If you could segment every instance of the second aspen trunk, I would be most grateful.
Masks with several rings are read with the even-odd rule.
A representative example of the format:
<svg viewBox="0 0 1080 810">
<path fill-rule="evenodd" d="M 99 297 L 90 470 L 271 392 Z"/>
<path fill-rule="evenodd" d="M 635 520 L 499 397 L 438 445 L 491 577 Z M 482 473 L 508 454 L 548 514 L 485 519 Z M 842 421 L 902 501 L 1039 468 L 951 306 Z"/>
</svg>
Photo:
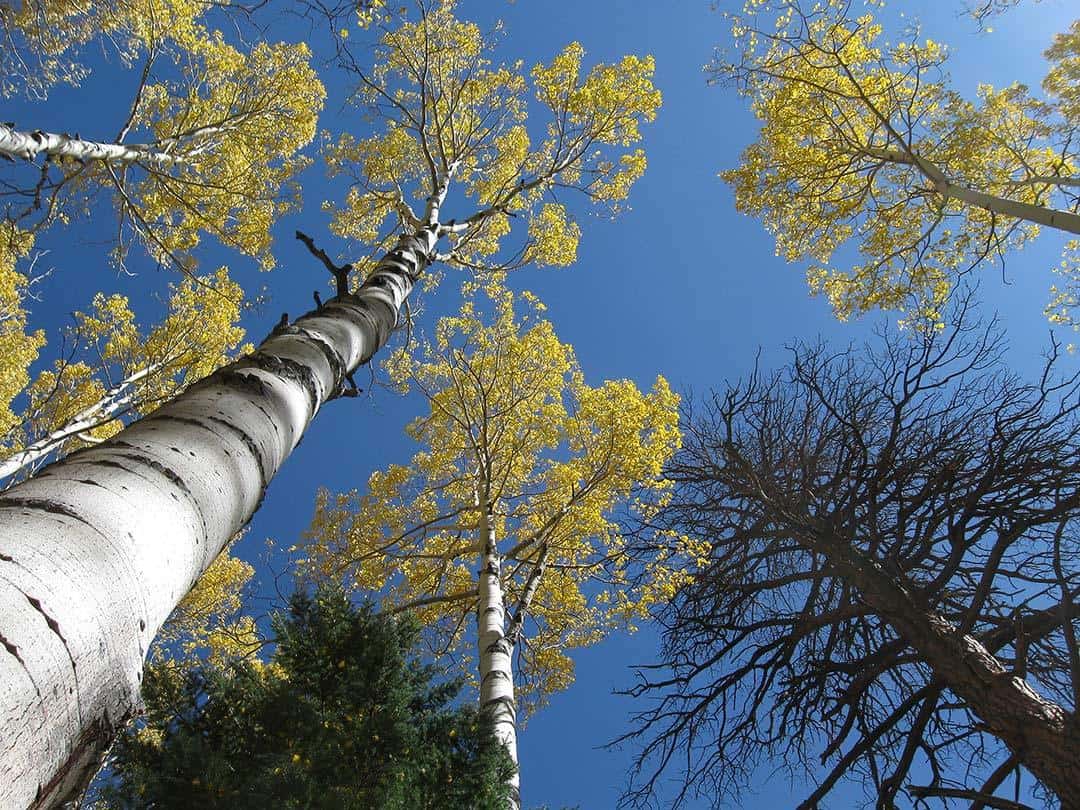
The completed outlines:
<svg viewBox="0 0 1080 810">
<path fill-rule="evenodd" d="M 504 745 L 514 764 L 518 764 L 516 737 L 516 707 L 512 663 L 513 648 L 506 636 L 504 596 L 501 584 L 501 558 L 498 552 L 496 536 L 490 514 L 485 511 L 481 520 L 479 541 L 482 547 L 479 570 L 477 620 L 480 686 L 480 709 L 492 719 L 496 737 Z M 511 809 L 520 807 L 520 773 L 516 770 L 511 779 Z"/>
</svg>

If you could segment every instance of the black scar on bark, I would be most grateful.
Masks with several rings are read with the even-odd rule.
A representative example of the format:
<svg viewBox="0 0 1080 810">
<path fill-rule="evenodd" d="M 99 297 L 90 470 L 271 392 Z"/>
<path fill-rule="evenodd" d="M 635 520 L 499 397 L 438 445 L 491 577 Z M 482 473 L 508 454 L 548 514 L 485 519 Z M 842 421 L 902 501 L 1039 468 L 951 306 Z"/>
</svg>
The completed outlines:
<svg viewBox="0 0 1080 810">
<path fill-rule="evenodd" d="M 18 647 L 7 639 L 0 633 L 0 643 L 11 655 L 15 657 L 17 661 L 25 667 L 25 663 L 18 651 Z"/>
<path fill-rule="evenodd" d="M 66 639 L 62 633 L 59 624 L 42 606 L 40 600 L 23 592 L 30 605 L 41 614 L 50 630 L 59 638 L 69 658 L 69 661 L 76 680 L 76 685 L 78 685 L 78 675 L 77 664 Z"/>
<path fill-rule="evenodd" d="M 24 509 L 42 511 L 51 514 L 60 515 L 74 519 L 92 529 L 95 533 L 102 534 L 97 528 L 76 511 L 65 505 L 51 499 L 35 498 L 26 498 L 14 496 L 0 497 L 0 509 Z"/>
<path fill-rule="evenodd" d="M 108 468 L 119 469 L 130 474 L 137 475 L 133 470 L 126 466 L 110 459 L 92 459 L 86 461 L 80 460 L 80 463 L 86 463 L 95 466 L 99 466 Z M 70 457 L 66 460 L 70 461 Z"/>
<path fill-rule="evenodd" d="M 264 489 L 268 481 L 268 474 L 264 466 L 264 461 L 258 444 L 249 434 L 236 424 L 215 416 L 206 416 L 199 418 L 185 417 L 164 413 L 153 415 L 147 419 L 166 421 L 172 421 L 192 426 L 213 433 L 207 422 L 222 426 L 238 437 L 256 461 L 259 472 L 261 485 Z"/>
<path fill-rule="evenodd" d="M 107 711 L 99 718 L 92 720 L 88 726 L 76 739 L 69 755 L 48 782 L 38 787 L 34 802 L 31 806 L 32 810 L 62 805 L 81 793 L 101 764 L 99 756 L 113 739 L 120 728 L 127 724 L 134 714 L 134 708 L 129 706 L 115 724 L 110 718 Z"/>
<path fill-rule="evenodd" d="M 235 364 L 221 369 L 190 388 L 219 385 L 235 389 L 247 396 L 267 396 L 269 392 L 265 382 L 255 375 L 243 373 L 243 367 L 237 368 Z M 252 354 L 245 357 L 241 362 L 245 362 L 256 356 Z"/>
<path fill-rule="evenodd" d="M 57 635 L 66 647 L 67 643 L 66 640 L 60 629 L 58 622 L 46 612 L 37 598 L 27 595 L 26 597 L 31 606 L 42 615 L 51 631 Z M 75 664 L 72 660 L 72 667 L 75 668 Z"/>
<path fill-rule="evenodd" d="M 117 453 L 118 457 L 149 467 L 160 474 L 190 497 L 192 496 L 191 490 L 181 476 L 173 469 L 143 452 L 141 448 L 123 440 L 114 440 L 112 447 L 125 448 L 135 452 Z"/>
<path fill-rule="evenodd" d="M 333 345 L 317 334 L 302 326 L 303 316 L 291 325 L 279 330 L 275 330 L 274 335 L 294 335 L 302 337 L 313 344 L 324 356 L 331 370 L 332 377 L 335 381 L 335 387 L 325 395 L 327 401 L 341 395 L 344 379 L 346 375 L 346 367 L 345 360 Z"/>
<path fill-rule="evenodd" d="M 313 333 L 306 329 L 300 328 L 299 331 L 322 351 L 331 369 L 333 377 L 340 387 L 340 381 L 347 375 L 346 363 L 344 359 L 334 346 L 318 335 Z"/>
<path fill-rule="evenodd" d="M 245 362 L 245 366 L 257 368 L 298 384 L 305 390 L 308 395 L 309 416 L 313 416 L 318 398 L 318 387 L 315 375 L 309 366 L 290 359 L 277 356 L 269 353 L 258 352 Z"/>
</svg>

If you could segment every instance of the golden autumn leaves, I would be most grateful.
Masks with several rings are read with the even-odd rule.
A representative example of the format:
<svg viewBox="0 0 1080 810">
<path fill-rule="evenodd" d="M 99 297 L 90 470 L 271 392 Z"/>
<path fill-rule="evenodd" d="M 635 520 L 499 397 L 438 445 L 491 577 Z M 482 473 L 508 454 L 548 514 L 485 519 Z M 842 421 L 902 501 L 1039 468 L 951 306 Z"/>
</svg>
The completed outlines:
<svg viewBox="0 0 1080 810">
<path fill-rule="evenodd" d="M 196 276 L 195 254 L 207 235 L 271 268 L 271 224 L 296 204 L 292 178 L 310 162 L 301 152 L 312 139 L 325 94 L 306 45 L 265 44 L 239 50 L 210 26 L 208 5 L 184 0 L 127 0 L 105 7 L 46 2 L 43 15 L 4 10 L 4 27 L 24 67 L 3 89 L 43 96 L 51 85 L 85 80 L 79 49 L 101 37 L 116 45 L 121 59 L 145 72 L 118 142 L 138 142 L 169 161 L 56 160 L 44 166 L 56 189 L 44 211 L 15 212 L 0 269 L 11 267 L 9 330 L 25 358 L 4 382 L 11 413 L 6 452 L 27 468 L 74 448 L 99 441 L 225 361 L 239 349 L 239 289 L 225 273 Z M 377 55 L 354 100 L 376 112 L 380 123 L 370 135 L 341 134 L 323 150 L 329 170 L 355 179 L 342 207 L 333 207 L 333 230 L 379 255 L 399 233 L 419 227 L 415 206 L 452 177 L 452 202 L 468 209 L 444 213 L 438 222 L 443 264 L 487 273 L 528 264 L 564 267 L 575 262 L 581 231 L 562 196 L 573 190 L 610 215 L 618 211 L 646 167 L 640 129 L 660 107 L 651 57 L 628 56 L 611 65 L 586 66 L 582 45 L 573 43 L 533 70 L 493 62 L 491 37 L 456 17 L 450 2 L 425 6 L 419 18 L 396 20 L 377 3 L 364 5 L 359 23 L 374 28 Z M 531 505 L 533 526 L 520 514 L 513 519 L 536 538 L 519 549 L 515 564 L 536 563 L 540 546 L 551 549 L 551 566 L 528 609 L 530 617 L 555 628 L 531 647 L 542 680 L 566 684 L 569 664 L 560 647 L 592 641 L 614 618 L 639 616 L 658 591 L 651 583 L 591 605 L 570 583 L 602 577 L 613 587 L 639 575 L 630 556 L 619 550 L 612 509 L 645 509 L 662 494 L 658 471 L 677 440 L 675 398 L 664 383 L 645 396 L 628 382 L 587 388 L 568 348 L 560 345 L 546 324 L 506 343 L 540 355 L 535 369 L 549 365 L 549 377 L 499 382 L 499 386 L 532 385 L 546 404 L 530 417 L 530 448 L 486 475 L 546 489 Z M 25 371 L 41 348 L 41 335 L 29 333 L 16 263 L 32 259 L 32 241 L 81 213 L 100 195 L 108 195 L 121 218 L 115 260 L 125 262 L 130 237 L 154 260 L 185 272 L 161 324 L 140 330 L 126 296 L 99 296 L 77 320 L 78 341 L 102 363 L 64 361 L 31 381 Z M 173 627 L 189 640 L 210 614 L 233 603 L 250 570 L 227 558 L 210 568 Z M 516 326 L 508 294 L 493 287 L 503 335 Z M 571 525 L 597 546 L 571 546 L 557 534 Z M 414 562 L 414 582 L 426 576 L 423 562 Z M 404 505 L 401 519 L 427 507 Z M 465 568 L 454 564 L 445 578 L 448 583 Z M 544 455 L 570 453 L 559 466 Z M 460 320 L 439 329 L 468 331 Z M 539 457 L 553 464 L 540 479 Z"/>
<path fill-rule="evenodd" d="M 289 185 L 293 176 L 311 162 L 299 152 L 313 140 L 325 93 L 306 44 L 260 43 L 244 51 L 226 42 L 222 34 L 205 26 L 209 4 L 182 0 L 124 0 L 107 4 L 29 3 L 0 11 L 11 50 L 6 57 L 21 67 L 7 77 L 4 94 L 45 95 L 52 84 L 81 82 L 89 72 L 80 62 L 81 47 L 102 38 L 118 50 L 120 59 L 144 71 L 126 122 L 117 122 L 119 143 L 135 144 L 170 161 L 56 161 L 44 167 L 45 204 L 7 213 L 20 229 L 38 231 L 90 207 L 97 195 L 109 194 L 120 217 L 115 258 L 123 263 L 130 239 L 140 242 L 155 260 L 187 270 L 193 265 L 190 253 L 205 235 L 256 259 L 267 269 L 273 265 L 269 234 L 272 222 L 297 205 L 296 189 Z"/>
<path fill-rule="evenodd" d="M 344 205 L 324 204 L 333 217 L 332 231 L 372 247 L 373 253 L 388 246 L 399 228 L 414 227 L 419 215 L 410 206 L 433 193 L 441 178 L 450 171 L 469 207 L 443 215 L 450 248 L 438 257 L 448 265 L 476 269 L 509 269 L 523 265 L 566 266 L 575 260 L 580 231 L 556 191 L 577 191 L 607 213 L 616 212 L 645 168 L 644 152 L 632 147 L 641 140 L 640 124 L 654 119 L 661 95 L 652 83 L 652 57 L 627 56 L 617 63 L 583 70 L 584 48 L 573 42 L 548 63 L 534 66 L 526 78 L 521 62 L 497 65 L 490 57 L 495 42 L 475 24 L 456 19 L 452 3 L 442 3 L 414 22 L 380 29 L 373 68 L 355 98 L 379 116 L 382 130 L 364 139 L 347 132 L 332 140 L 325 154 L 331 175 L 343 175 L 352 180 Z M 528 120 L 530 90 L 542 113 L 539 123 Z M 517 226 L 524 232 L 512 246 L 505 243 Z"/>
<path fill-rule="evenodd" d="M 354 587 L 384 593 L 384 609 L 412 608 L 427 628 L 432 649 L 453 650 L 465 663 L 474 660 L 471 614 L 476 610 L 476 573 L 482 512 L 492 516 L 501 554 L 507 617 L 524 609 L 524 703 L 534 707 L 573 682 L 573 665 L 567 651 L 599 641 L 610 630 L 646 616 L 652 604 L 669 599 L 703 551 L 685 537 L 667 537 L 644 554 L 629 545 L 620 520 L 630 514 L 646 515 L 667 497 L 662 467 L 679 445 L 678 399 L 661 376 L 647 393 L 626 379 L 588 386 L 569 345 L 559 341 L 538 300 L 526 293 L 516 297 L 495 278 L 484 285 L 469 284 L 461 313 L 441 319 L 432 338 L 413 351 L 400 348 L 385 364 L 394 384 L 424 396 L 429 409 L 407 429 L 420 448 L 408 464 L 391 466 L 370 476 L 366 489 L 336 496 L 322 490 L 308 538 L 306 566 L 313 576 L 344 577 Z"/>
<path fill-rule="evenodd" d="M 888 41 L 869 1 L 861 15 L 841 0 L 815 4 L 754 2 L 732 20 L 733 56 L 720 56 L 712 67 L 714 78 L 733 81 L 748 98 L 761 125 L 760 137 L 744 153 L 738 167 L 721 174 L 734 187 L 738 209 L 761 218 L 776 239 L 777 253 L 790 261 L 809 260 L 808 280 L 812 291 L 826 296 L 841 320 L 872 309 L 902 310 L 912 319 L 937 320 L 956 278 L 972 267 L 1022 246 L 1046 225 L 1077 233 L 1075 129 L 1078 125 L 1075 80 L 1080 69 L 1080 28 L 1076 22 L 1045 54 L 1050 63 L 1042 100 L 1018 83 L 998 90 L 983 84 L 973 102 L 951 89 L 942 71 L 948 56 L 942 44 L 915 35 L 894 45 Z M 1067 294 L 1051 303 L 1056 320 L 1069 320 Z"/>
</svg>

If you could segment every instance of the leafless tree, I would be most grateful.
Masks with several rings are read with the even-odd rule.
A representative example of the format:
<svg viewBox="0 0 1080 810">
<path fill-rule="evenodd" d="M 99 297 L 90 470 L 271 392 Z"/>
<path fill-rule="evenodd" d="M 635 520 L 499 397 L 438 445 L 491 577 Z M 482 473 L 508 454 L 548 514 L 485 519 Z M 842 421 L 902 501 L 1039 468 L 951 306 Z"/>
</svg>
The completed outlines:
<svg viewBox="0 0 1080 810">
<path fill-rule="evenodd" d="M 755 373 L 686 413 L 685 446 L 669 471 L 676 483 L 673 501 L 659 519 L 662 526 L 710 539 L 710 561 L 661 615 L 665 630 L 662 663 L 641 668 L 631 694 L 648 703 L 623 741 L 642 745 L 625 804 L 649 806 L 660 780 L 676 770 L 683 781 L 678 803 L 703 793 L 719 804 L 739 790 L 766 757 L 817 784 L 799 807 L 816 808 L 842 777 L 860 779 L 879 809 L 905 804 L 923 808 L 962 798 L 972 807 L 1018 808 L 1033 795 L 1066 808 L 1080 807 L 1080 734 L 1076 720 L 1080 652 L 1076 640 L 1080 590 L 1080 375 L 1058 375 L 1057 343 L 1053 343 L 1040 378 L 1027 382 L 1004 367 L 1004 335 L 995 323 L 975 325 L 967 302 L 957 305 L 948 328 L 918 336 L 883 329 L 876 344 L 833 353 L 823 344 L 795 346 L 788 366 L 773 374 Z"/>
</svg>

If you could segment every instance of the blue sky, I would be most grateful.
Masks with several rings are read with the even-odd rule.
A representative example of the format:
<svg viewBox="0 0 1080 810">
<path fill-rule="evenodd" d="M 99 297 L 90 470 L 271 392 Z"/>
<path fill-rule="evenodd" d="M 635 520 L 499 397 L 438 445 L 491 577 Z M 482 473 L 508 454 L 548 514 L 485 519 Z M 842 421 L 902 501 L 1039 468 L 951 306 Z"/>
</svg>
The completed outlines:
<svg viewBox="0 0 1080 810">
<path fill-rule="evenodd" d="M 631 194 L 632 209 L 613 223 L 578 210 L 582 236 L 578 265 L 563 270 L 520 270 L 511 283 L 539 294 L 561 339 L 573 344 L 589 382 L 628 377 L 647 387 L 660 372 L 678 389 L 702 392 L 750 369 L 760 348 L 765 367 L 783 362 L 785 342 L 820 336 L 843 343 L 862 340 L 877 317 L 842 325 L 832 319 L 825 301 L 808 297 L 802 269 L 775 258 L 772 242 L 759 223 L 735 213 L 730 192 L 715 174 L 737 162 L 741 148 L 754 138 L 754 121 L 743 101 L 730 89 L 707 86 L 702 67 L 726 37 L 725 21 L 707 0 L 610 0 L 548 1 L 460 0 L 460 15 L 485 24 L 501 17 L 506 25 L 502 56 L 531 63 L 549 58 L 571 39 L 583 43 L 589 61 L 612 60 L 626 53 L 652 53 L 665 104 L 644 135 L 650 168 Z M 647 628 L 632 637 L 618 636 L 577 655 L 578 682 L 530 721 L 519 737 L 525 805 L 614 807 L 632 751 L 606 752 L 598 747 L 624 731 L 634 702 L 610 694 L 632 683 L 631 665 L 655 659 L 656 635 Z M 331 403 L 272 485 L 239 554 L 261 557 L 268 536 L 287 546 L 307 527 L 317 486 L 341 490 L 361 486 L 372 470 L 410 458 L 413 451 L 402 430 L 420 405 L 376 386 L 368 396 Z M 898 24 L 900 14 L 922 20 L 926 35 L 952 45 L 951 73 L 958 91 L 973 95 L 979 81 L 999 85 L 1018 80 L 1036 85 L 1044 70 L 1041 52 L 1072 19 L 1067 0 L 1028 1 L 995 22 L 993 34 L 978 34 L 957 0 L 893 3 L 886 17 Z M 51 251 L 43 261 L 55 270 L 41 287 L 32 322 L 48 330 L 53 348 L 73 309 L 86 307 L 93 290 L 122 291 L 148 308 L 173 275 L 133 261 L 138 277 L 119 276 L 107 263 L 101 241 L 111 224 L 98 221 L 53 232 L 38 245 Z M 264 284 L 272 303 L 246 320 L 253 340 L 267 333 L 283 309 L 296 316 L 310 306 L 312 289 L 325 289 L 325 272 L 291 237 L 301 227 L 333 254 L 344 248 L 328 234 L 320 202 L 342 196 L 317 163 L 304 177 L 305 211 L 283 219 L 276 229 L 278 268 L 266 276 L 238 257 L 211 248 L 202 255 L 204 269 L 228 262 L 251 294 Z M 984 273 L 981 293 L 986 309 L 999 311 L 1012 339 L 1011 361 L 1019 371 L 1035 369 L 1049 333 L 1041 312 L 1063 240 L 1049 233 L 1001 269 Z M 112 65 L 101 65 L 79 90 L 59 89 L 46 105 L 7 104 L 1 119 L 29 128 L 79 131 L 84 137 L 111 138 L 122 119 L 134 80 Z M 767 761 L 740 807 L 789 806 L 805 791 Z M 367 124 L 341 107 L 343 87 L 332 84 L 322 127 L 365 134 Z M 458 306 L 457 279 L 451 272 L 436 294 L 424 296 L 420 327 Z M 307 38 L 306 27 L 288 19 L 270 29 L 279 38 Z M 862 795 L 857 787 L 840 788 L 828 806 L 847 807 Z M 268 592 L 280 558 L 259 566 Z M 366 371 L 356 378 L 365 389 Z"/>
</svg>

